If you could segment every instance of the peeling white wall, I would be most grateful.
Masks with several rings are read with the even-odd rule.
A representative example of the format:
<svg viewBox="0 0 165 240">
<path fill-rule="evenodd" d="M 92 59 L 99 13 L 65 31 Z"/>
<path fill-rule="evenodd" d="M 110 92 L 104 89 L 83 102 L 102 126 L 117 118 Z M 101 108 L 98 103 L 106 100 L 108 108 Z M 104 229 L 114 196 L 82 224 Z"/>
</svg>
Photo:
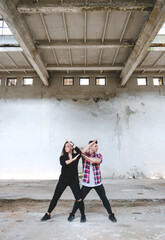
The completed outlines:
<svg viewBox="0 0 165 240">
<path fill-rule="evenodd" d="M 135 79 L 131 80 L 130 84 L 124 89 L 115 87 L 113 81 L 109 80 L 111 84 L 105 88 L 100 88 L 98 93 L 98 88 L 93 90 L 93 95 L 102 99 L 90 98 L 87 91 L 76 89 L 65 91 L 72 91 L 70 99 L 62 98 L 62 92 L 55 93 L 59 96 L 53 96 L 53 91 L 61 91 L 60 78 L 59 81 L 59 87 L 47 87 L 39 86 L 40 82 L 36 80 L 38 85 L 32 87 L 24 88 L 20 86 L 15 88 L 0 86 L 0 150 L 0 179 L 57 179 L 60 173 L 59 157 L 64 143 L 66 139 L 72 140 L 80 147 L 85 146 L 89 140 L 98 138 L 99 144 L 99 152 L 103 154 L 102 175 L 104 178 L 115 177 L 165 177 L 164 143 L 165 121 L 165 85 L 161 88 L 152 86 L 137 88 Z M 101 97 L 106 95 L 106 100 Z"/>
</svg>

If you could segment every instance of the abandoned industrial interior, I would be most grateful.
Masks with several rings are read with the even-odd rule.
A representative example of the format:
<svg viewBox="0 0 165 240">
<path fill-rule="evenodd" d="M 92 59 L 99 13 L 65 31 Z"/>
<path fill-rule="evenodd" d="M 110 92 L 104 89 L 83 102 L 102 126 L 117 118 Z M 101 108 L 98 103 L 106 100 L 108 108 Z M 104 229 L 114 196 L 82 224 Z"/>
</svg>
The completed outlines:
<svg viewBox="0 0 165 240">
<path fill-rule="evenodd" d="M 102 239 L 106 240 L 165 239 L 165 161 L 164 157 L 165 125 L 165 0 L 159 0 L 49 0 L 0 0 L 0 150 L 0 239 L 6 240 L 31 239 L 46 239 L 49 233 L 49 239 L 72 239 L 83 240 Z M 114 224 L 107 219 L 105 211 L 96 192 L 92 190 L 84 201 L 86 210 L 87 222 L 82 225 L 77 217 L 72 224 L 67 221 L 67 217 L 73 205 L 74 197 L 69 187 L 63 195 L 50 220 L 45 223 L 40 223 L 40 218 L 46 210 L 61 172 L 61 167 L 59 159 L 65 141 L 70 140 L 81 149 L 94 139 L 98 140 L 98 152 L 102 154 L 101 173 L 107 196 L 112 205 L 118 221 Z M 82 165 L 80 160 L 78 167 L 81 185 Z"/>
</svg>

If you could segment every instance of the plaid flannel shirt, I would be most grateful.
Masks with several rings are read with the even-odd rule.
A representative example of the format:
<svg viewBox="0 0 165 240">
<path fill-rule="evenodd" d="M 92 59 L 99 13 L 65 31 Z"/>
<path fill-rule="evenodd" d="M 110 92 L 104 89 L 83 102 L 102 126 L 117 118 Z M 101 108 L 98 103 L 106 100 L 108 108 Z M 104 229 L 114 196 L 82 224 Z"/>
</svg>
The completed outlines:
<svg viewBox="0 0 165 240">
<path fill-rule="evenodd" d="M 91 157 L 90 152 L 86 152 L 85 155 L 89 157 L 95 158 L 99 158 L 100 160 L 100 164 L 92 164 L 93 168 L 94 176 L 95 184 L 99 184 L 101 182 L 101 178 L 100 165 L 101 164 L 103 159 L 102 160 L 102 155 L 100 154 L 94 153 L 93 157 L 92 155 Z M 83 159 L 83 174 L 82 181 L 89 183 L 90 171 L 90 161 L 89 161 L 85 159 Z"/>
</svg>

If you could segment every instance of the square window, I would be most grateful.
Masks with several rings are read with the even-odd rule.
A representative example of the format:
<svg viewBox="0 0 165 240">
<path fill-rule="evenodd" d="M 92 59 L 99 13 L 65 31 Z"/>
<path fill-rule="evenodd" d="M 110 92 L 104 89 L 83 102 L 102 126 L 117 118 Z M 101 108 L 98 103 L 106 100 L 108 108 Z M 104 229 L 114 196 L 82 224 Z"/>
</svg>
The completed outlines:
<svg viewBox="0 0 165 240">
<path fill-rule="evenodd" d="M 66 86 L 73 86 L 74 84 L 74 78 L 73 77 L 69 77 L 67 78 L 63 78 L 63 85 Z"/>
<path fill-rule="evenodd" d="M 102 77 L 99 77 L 95 78 L 95 85 L 99 86 L 103 86 L 106 85 L 106 78 Z"/>
<path fill-rule="evenodd" d="M 80 85 L 89 85 L 89 78 L 87 78 L 83 77 L 85 78 L 80 78 Z"/>
<path fill-rule="evenodd" d="M 154 77 L 153 80 L 153 85 L 156 86 L 162 86 L 163 84 L 163 78 L 161 77 Z"/>
<path fill-rule="evenodd" d="M 23 79 L 23 86 L 30 86 L 28 85 L 32 86 L 33 84 L 33 78 L 31 77 L 26 77 L 24 78 Z"/>
<path fill-rule="evenodd" d="M 7 86 L 16 86 L 17 84 L 17 78 L 7 78 Z"/>
<path fill-rule="evenodd" d="M 137 78 L 137 84 L 143 86 L 148 85 L 147 82 L 147 78 L 143 77 L 145 78 Z"/>
</svg>

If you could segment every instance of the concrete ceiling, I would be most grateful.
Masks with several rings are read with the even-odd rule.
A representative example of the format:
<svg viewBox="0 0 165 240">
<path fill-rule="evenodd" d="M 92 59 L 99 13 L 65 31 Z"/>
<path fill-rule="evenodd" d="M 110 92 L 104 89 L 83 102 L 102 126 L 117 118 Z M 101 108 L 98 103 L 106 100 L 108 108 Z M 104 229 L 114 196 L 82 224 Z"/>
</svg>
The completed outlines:
<svg viewBox="0 0 165 240">
<path fill-rule="evenodd" d="M 70 72 L 74 71 L 84 71 L 117 72 L 121 79 L 121 85 L 124 86 L 135 71 L 142 73 L 150 71 L 157 72 L 165 71 L 165 56 L 164 51 L 150 51 L 148 50 L 157 33 L 165 21 L 165 0 L 124 1 L 120 0 L 103 1 L 49 0 L 0 0 L 0 14 L 9 26 L 19 44 L 19 46 L 12 40 L 12 36 L 7 37 L 11 42 L 9 46 L 5 44 L 5 40 L 0 42 L 0 72 L 5 72 L 10 73 L 20 71 L 28 72 L 29 71 L 36 71 L 39 76 L 45 85 L 49 85 L 50 70 L 54 74 L 58 71 Z"/>
</svg>

